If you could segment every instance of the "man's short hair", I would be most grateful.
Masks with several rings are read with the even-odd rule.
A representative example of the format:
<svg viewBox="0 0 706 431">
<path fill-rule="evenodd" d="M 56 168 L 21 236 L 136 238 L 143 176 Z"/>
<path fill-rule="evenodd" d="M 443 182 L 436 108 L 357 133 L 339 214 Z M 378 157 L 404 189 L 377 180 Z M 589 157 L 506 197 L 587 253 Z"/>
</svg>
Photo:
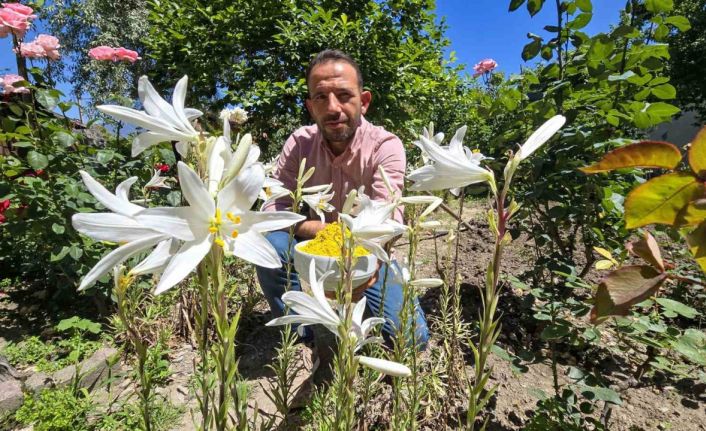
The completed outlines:
<svg viewBox="0 0 706 431">
<path fill-rule="evenodd" d="M 357 76 L 358 85 L 361 90 L 363 89 L 363 81 L 362 74 L 358 65 L 352 57 L 342 51 L 335 49 L 325 49 L 317 54 L 311 61 L 308 66 L 306 72 L 306 83 L 308 88 L 309 79 L 312 71 L 315 66 L 331 62 L 335 62 L 339 61 L 348 63 L 354 68 Z"/>
</svg>

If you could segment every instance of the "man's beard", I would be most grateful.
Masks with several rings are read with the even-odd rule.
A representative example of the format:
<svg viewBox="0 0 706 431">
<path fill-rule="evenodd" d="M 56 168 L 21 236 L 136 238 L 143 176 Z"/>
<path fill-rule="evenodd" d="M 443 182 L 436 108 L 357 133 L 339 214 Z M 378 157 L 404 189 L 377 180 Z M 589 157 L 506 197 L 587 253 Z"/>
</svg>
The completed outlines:
<svg viewBox="0 0 706 431">
<path fill-rule="evenodd" d="M 330 143 L 348 143 L 353 137 L 357 129 L 361 122 L 360 120 L 360 116 L 354 119 L 349 119 L 346 123 L 345 127 L 340 130 L 331 131 L 326 129 L 325 125 L 326 121 L 336 120 L 338 118 L 326 118 L 317 123 L 318 127 L 326 141 Z"/>
</svg>

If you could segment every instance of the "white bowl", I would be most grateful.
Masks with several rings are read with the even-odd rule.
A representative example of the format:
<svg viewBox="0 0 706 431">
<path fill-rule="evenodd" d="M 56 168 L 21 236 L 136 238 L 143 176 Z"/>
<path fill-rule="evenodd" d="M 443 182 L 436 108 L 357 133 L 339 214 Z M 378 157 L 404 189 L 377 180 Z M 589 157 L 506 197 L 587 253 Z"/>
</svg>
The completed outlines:
<svg viewBox="0 0 706 431">
<path fill-rule="evenodd" d="M 311 254 L 301 250 L 310 240 L 298 242 L 294 249 L 294 267 L 301 279 L 309 283 L 310 264 L 313 259 L 315 263 L 316 278 L 318 279 L 327 271 L 331 270 L 335 272 L 328 276 L 324 283 L 324 289 L 328 291 L 336 291 L 341 275 L 338 262 L 336 258 Z M 358 287 L 370 279 L 377 270 L 377 258 L 372 254 L 354 258 L 352 283 L 354 288 Z"/>
</svg>

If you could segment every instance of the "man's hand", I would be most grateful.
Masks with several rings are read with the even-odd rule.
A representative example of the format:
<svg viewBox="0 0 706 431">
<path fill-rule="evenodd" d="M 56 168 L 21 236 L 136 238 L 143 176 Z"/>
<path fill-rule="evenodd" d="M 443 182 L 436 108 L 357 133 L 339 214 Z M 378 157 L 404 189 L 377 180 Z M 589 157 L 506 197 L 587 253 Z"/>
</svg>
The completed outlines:
<svg viewBox="0 0 706 431">
<path fill-rule="evenodd" d="M 326 227 L 326 223 L 322 223 L 321 221 L 317 220 L 307 220 L 302 222 L 296 227 L 295 232 L 296 236 L 302 239 L 313 239 L 318 232 Z"/>
</svg>

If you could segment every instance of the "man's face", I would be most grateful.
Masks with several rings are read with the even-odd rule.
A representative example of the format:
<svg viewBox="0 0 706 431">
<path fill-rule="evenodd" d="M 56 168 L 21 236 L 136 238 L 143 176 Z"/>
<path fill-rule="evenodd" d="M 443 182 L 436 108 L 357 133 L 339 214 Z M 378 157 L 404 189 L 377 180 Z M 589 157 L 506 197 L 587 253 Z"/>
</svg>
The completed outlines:
<svg viewBox="0 0 706 431">
<path fill-rule="evenodd" d="M 366 113 L 372 97 L 370 91 L 363 91 L 359 87 L 355 68 L 346 62 L 340 61 L 330 61 L 315 66 L 310 75 L 308 85 L 310 98 L 305 101 L 308 111 L 317 124 L 327 142 L 334 144 L 349 144 L 361 120 L 361 115 Z"/>
</svg>

